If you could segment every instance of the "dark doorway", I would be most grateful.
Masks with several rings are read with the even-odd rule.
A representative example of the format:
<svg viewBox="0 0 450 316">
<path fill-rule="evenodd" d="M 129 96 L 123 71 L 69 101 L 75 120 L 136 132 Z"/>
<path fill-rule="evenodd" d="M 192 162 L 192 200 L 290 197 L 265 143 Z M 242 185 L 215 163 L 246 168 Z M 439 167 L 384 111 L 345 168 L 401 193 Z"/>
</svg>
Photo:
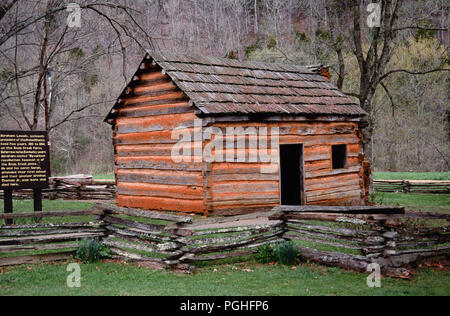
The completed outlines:
<svg viewBox="0 0 450 316">
<path fill-rule="evenodd" d="M 295 144 L 293 145 L 280 145 L 280 179 L 281 183 L 280 187 L 281 195 L 281 205 L 300 205 L 304 204 L 304 190 L 303 145 L 301 144 Z"/>
</svg>

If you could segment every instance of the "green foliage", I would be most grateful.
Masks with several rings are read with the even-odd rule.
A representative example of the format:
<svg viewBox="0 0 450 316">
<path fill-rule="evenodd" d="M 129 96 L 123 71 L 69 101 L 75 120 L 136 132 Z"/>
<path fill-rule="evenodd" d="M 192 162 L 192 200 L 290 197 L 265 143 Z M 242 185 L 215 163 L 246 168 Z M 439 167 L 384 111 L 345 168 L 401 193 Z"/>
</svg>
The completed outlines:
<svg viewBox="0 0 450 316">
<path fill-rule="evenodd" d="M 269 41 L 267 45 L 267 48 L 270 49 L 275 50 L 277 47 L 277 42 L 275 38 L 274 37 L 270 37 Z"/>
<path fill-rule="evenodd" d="M 442 58 L 442 62 L 441 67 L 445 66 L 446 65 L 450 64 L 450 54 L 448 51 Z M 449 83 L 450 77 L 447 77 L 446 82 Z"/>
<path fill-rule="evenodd" d="M 384 195 L 382 193 L 378 192 L 374 192 L 370 194 L 370 198 L 369 200 L 371 204 L 382 205 L 384 205 Z"/>
<path fill-rule="evenodd" d="M 0 80 L 2 80 L 3 81 L 8 79 L 14 75 L 14 73 L 12 69 L 6 68 L 1 70 L 0 71 Z"/>
<path fill-rule="evenodd" d="M 57 174 L 61 174 L 65 172 L 66 168 L 67 158 L 66 160 L 62 152 L 58 151 L 52 151 L 50 154 L 50 161 L 51 169 L 52 173 Z"/>
<path fill-rule="evenodd" d="M 295 33 L 295 41 L 298 42 L 302 43 L 303 42 L 309 42 L 311 41 L 308 37 L 305 32 L 301 32 L 297 31 Z"/>
<path fill-rule="evenodd" d="M 92 51 L 92 55 L 96 55 L 98 56 L 94 57 L 97 61 L 99 59 L 99 55 L 100 55 L 103 49 L 103 46 L 101 44 L 97 44 Z"/>
<path fill-rule="evenodd" d="M 85 53 L 82 48 L 76 47 L 72 49 L 69 52 L 70 57 L 80 59 L 85 57 Z"/>
<path fill-rule="evenodd" d="M 265 48 L 263 48 L 255 51 L 248 56 L 247 59 L 252 61 L 273 62 L 282 62 L 286 59 L 285 58 L 282 53 L 277 50 Z"/>
<path fill-rule="evenodd" d="M 373 176 L 375 180 L 450 180 L 450 172 L 374 172 Z"/>
<path fill-rule="evenodd" d="M 299 253 L 297 248 L 294 242 L 290 241 L 278 242 L 275 246 L 267 243 L 257 248 L 257 252 L 255 256 L 255 260 L 260 263 L 267 264 L 267 263 L 278 262 L 283 265 L 292 265 L 296 264 Z"/>
<path fill-rule="evenodd" d="M 257 248 L 257 252 L 255 256 L 255 260 L 259 263 L 265 264 L 274 262 L 278 262 L 278 258 L 272 245 L 268 243 L 265 244 Z"/>
<path fill-rule="evenodd" d="M 281 242 L 276 245 L 274 250 L 280 264 L 285 265 L 294 265 L 296 262 L 299 255 L 299 251 L 295 245 L 292 241 L 284 241 L 286 242 Z"/>
<path fill-rule="evenodd" d="M 88 264 L 82 266 L 82 279 L 80 288 L 68 288 L 65 281 L 69 273 L 66 270 L 67 263 L 57 263 L 33 265 L 27 265 L 9 268 L 0 273 L 0 296 L 40 295 L 59 296 L 128 296 L 132 295 L 175 296 L 207 296 L 212 294 L 223 296 L 281 296 L 318 295 L 340 296 L 355 295 L 374 296 L 378 295 L 405 296 L 409 295 L 420 296 L 438 295 L 447 297 L 450 292 L 450 271 L 427 268 L 419 268 L 414 275 L 414 280 L 410 281 L 388 278 L 382 278 L 382 288 L 370 288 L 366 286 L 367 274 L 348 271 L 337 268 L 328 268 L 311 264 L 298 265 L 295 270 L 281 265 L 268 266 L 249 263 L 219 265 L 198 269 L 196 273 L 185 276 L 170 272 L 140 268 L 133 264 L 125 264 L 109 262 Z"/>
<path fill-rule="evenodd" d="M 34 224 L 38 224 L 41 220 L 41 219 L 37 217 L 32 217 L 34 218 L 18 218 L 14 219 L 14 225 L 23 225 Z"/>
<path fill-rule="evenodd" d="M 83 239 L 79 244 L 76 254 L 76 258 L 80 260 L 81 262 L 86 263 L 94 263 L 99 261 L 103 258 L 109 257 L 109 248 L 97 240 L 95 239 Z"/>
<path fill-rule="evenodd" d="M 261 41 L 258 37 L 254 44 L 247 46 L 245 50 L 246 56 L 247 58 L 251 55 L 256 51 L 261 49 L 262 48 Z"/>
<path fill-rule="evenodd" d="M 381 192 L 377 194 L 377 198 L 379 202 L 381 200 L 383 205 L 397 206 L 400 205 L 405 207 L 410 210 L 420 210 L 436 212 L 450 214 L 450 194 L 425 194 L 413 193 L 409 194 L 397 193 L 387 193 Z"/>
<path fill-rule="evenodd" d="M 329 31 L 326 31 L 321 29 L 317 29 L 315 35 L 316 33 L 316 37 L 325 42 L 327 42 L 331 41 L 331 35 Z"/>
<path fill-rule="evenodd" d="M 93 174 L 94 179 L 98 180 L 111 179 L 115 179 L 115 174 L 113 173 L 106 173 L 102 174 Z"/>
<path fill-rule="evenodd" d="M 416 35 L 416 39 L 417 41 L 425 39 L 432 39 L 436 37 L 436 35 L 437 31 L 433 30 L 427 30 L 425 29 L 430 29 L 435 28 L 435 27 L 432 21 L 428 20 L 423 20 L 419 22 L 419 27 L 425 28 L 417 30 Z"/>
<path fill-rule="evenodd" d="M 99 82 L 99 78 L 98 74 L 94 74 L 90 76 L 90 86 L 94 86 Z"/>
<path fill-rule="evenodd" d="M 83 148 L 89 144 L 92 140 L 90 136 L 84 133 L 76 133 L 78 134 L 74 135 L 74 146 L 76 147 Z"/>
</svg>

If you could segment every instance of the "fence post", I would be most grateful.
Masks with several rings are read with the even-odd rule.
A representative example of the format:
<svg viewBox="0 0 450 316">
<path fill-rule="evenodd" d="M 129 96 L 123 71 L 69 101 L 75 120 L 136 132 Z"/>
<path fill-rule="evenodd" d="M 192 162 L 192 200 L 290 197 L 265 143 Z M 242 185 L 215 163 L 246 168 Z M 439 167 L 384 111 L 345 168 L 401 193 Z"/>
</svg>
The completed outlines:
<svg viewBox="0 0 450 316">
<path fill-rule="evenodd" d="M 410 182 L 405 180 L 402 180 L 402 189 L 403 193 L 409 193 L 410 191 Z"/>
<path fill-rule="evenodd" d="M 13 191 L 10 189 L 5 189 L 4 192 L 4 212 L 5 214 L 9 213 L 13 213 Z M 14 219 L 5 219 L 5 224 L 8 225 L 12 225 L 14 221 L 12 220 Z"/>
<path fill-rule="evenodd" d="M 34 212 L 42 212 L 42 190 L 40 189 L 33 189 L 33 194 L 34 208 Z"/>
</svg>

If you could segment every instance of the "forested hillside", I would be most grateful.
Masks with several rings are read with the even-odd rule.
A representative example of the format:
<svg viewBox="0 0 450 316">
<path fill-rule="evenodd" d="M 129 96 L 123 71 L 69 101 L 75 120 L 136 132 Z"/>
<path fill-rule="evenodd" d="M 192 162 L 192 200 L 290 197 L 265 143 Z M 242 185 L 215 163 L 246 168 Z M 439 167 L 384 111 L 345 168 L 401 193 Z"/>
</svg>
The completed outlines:
<svg viewBox="0 0 450 316">
<path fill-rule="evenodd" d="M 329 66 L 333 82 L 344 92 L 355 98 L 370 114 L 370 126 L 374 131 L 368 137 L 375 169 L 385 171 L 448 171 L 450 164 L 449 132 L 448 79 L 449 59 L 448 0 L 381 0 L 380 27 L 369 27 L 367 20 L 373 17 L 369 5 L 372 1 L 356 0 L 123 0 L 106 1 L 82 0 L 0 0 L 0 129 L 50 130 L 52 174 L 75 173 L 106 173 L 112 171 L 113 164 L 111 128 L 103 120 L 142 59 L 145 49 L 159 50 L 233 58 L 308 65 L 321 64 Z M 78 7 L 67 7 L 68 3 L 77 3 Z"/>
</svg>

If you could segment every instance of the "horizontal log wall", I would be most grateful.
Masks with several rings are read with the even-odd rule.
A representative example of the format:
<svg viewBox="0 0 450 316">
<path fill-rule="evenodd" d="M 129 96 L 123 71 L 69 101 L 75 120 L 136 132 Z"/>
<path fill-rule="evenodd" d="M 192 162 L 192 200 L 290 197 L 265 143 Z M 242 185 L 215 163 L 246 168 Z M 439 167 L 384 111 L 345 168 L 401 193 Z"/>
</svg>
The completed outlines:
<svg viewBox="0 0 450 316">
<path fill-rule="evenodd" d="M 179 144 L 179 139 L 172 139 L 172 131 L 193 133 L 197 116 L 194 108 L 187 97 L 156 64 L 143 63 L 129 87 L 119 100 L 119 107 L 115 109 L 114 140 L 117 187 L 117 202 L 118 206 L 137 207 L 152 210 L 165 210 L 208 214 L 212 213 L 228 215 L 235 214 L 237 209 L 266 208 L 280 204 L 279 177 L 277 172 L 270 174 L 262 174 L 259 169 L 264 163 L 240 164 L 205 163 L 202 156 L 199 162 L 187 161 L 179 163 L 173 161 L 171 156 L 174 146 Z M 229 127 L 280 127 L 280 144 L 303 143 L 305 152 L 306 200 L 308 204 L 328 204 L 335 205 L 360 204 L 364 202 L 363 197 L 362 182 L 360 137 L 357 122 L 316 122 L 312 120 L 304 122 L 257 123 L 249 122 L 208 124 L 214 120 L 202 119 L 202 127 L 218 127 L 224 130 Z M 331 148 L 332 144 L 348 144 L 347 167 L 341 170 L 331 170 Z M 192 152 L 205 148 L 210 145 L 209 141 L 203 141 L 202 145 L 192 144 L 191 148 Z M 248 154 L 248 147 L 243 151 Z"/>
<path fill-rule="evenodd" d="M 151 210 L 158 210 L 205 213 L 203 181 L 204 164 L 187 162 L 175 163 L 171 156 L 173 147 L 180 141 L 172 138 L 172 132 L 176 129 L 178 133 L 184 131 L 193 133 L 194 120 L 198 119 L 188 101 L 187 97 L 173 84 L 168 76 L 162 73 L 161 68 L 147 64 L 137 74 L 133 83 L 134 88 L 130 89 L 127 96 L 122 98 L 122 106 L 118 111 L 114 126 L 115 170 L 117 182 L 117 205 L 127 207 L 133 207 Z"/>
<path fill-rule="evenodd" d="M 278 127 L 280 134 L 279 144 L 285 144 L 299 143 L 304 145 L 306 203 L 310 205 L 355 205 L 364 204 L 362 174 L 362 150 L 360 144 L 361 140 L 358 128 L 358 123 L 348 122 L 300 122 L 266 123 L 248 122 L 246 123 L 216 123 L 212 125 L 221 129 L 225 145 L 228 138 L 225 136 L 228 128 L 253 128 L 267 127 L 269 135 L 271 128 Z M 208 210 L 212 213 L 221 214 L 233 213 L 233 210 L 254 207 L 274 206 L 280 204 L 280 188 L 278 171 L 269 174 L 261 173 L 261 168 L 270 164 L 259 161 L 255 162 L 249 162 L 249 142 L 250 136 L 246 135 L 246 163 L 213 162 L 210 167 L 208 180 L 207 195 Z M 332 170 L 331 153 L 331 146 L 337 144 L 347 144 L 347 163 L 344 169 Z M 228 150 L 224 150 L 222 156 L 226 159 Z M 209 145 L 212 140 L 204 144 Z M 274 155 L 278 156 L 278 149 Z M 262 150 L 257 150 L 258 155 Z M 270 148 L 270 136 L 268 142 Z"/>
</svg>

